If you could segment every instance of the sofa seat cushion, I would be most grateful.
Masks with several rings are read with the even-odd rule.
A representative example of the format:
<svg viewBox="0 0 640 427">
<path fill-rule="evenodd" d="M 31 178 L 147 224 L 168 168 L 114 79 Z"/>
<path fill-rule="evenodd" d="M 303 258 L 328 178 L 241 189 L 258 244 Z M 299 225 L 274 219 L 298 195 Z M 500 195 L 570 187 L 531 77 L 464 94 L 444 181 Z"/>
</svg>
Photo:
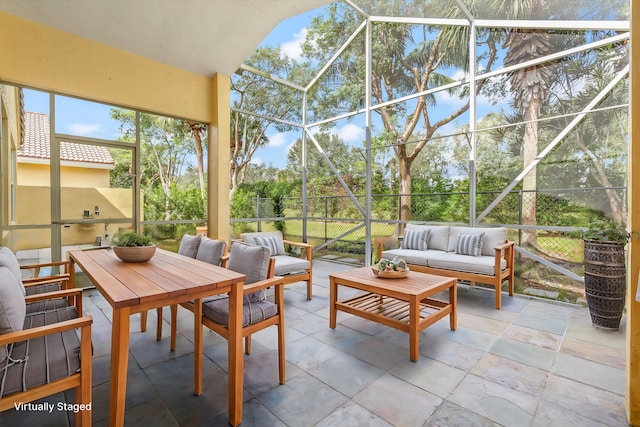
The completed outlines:
<svg viewBox="0 0 640 427">
<path fill-rule="evenodd" d="M 292 256 L 284 255 L 278 255 L 274 257 L 275 259 L 274 275 L 279 276 L 287 275 L 292 274 L 303 273 L 309 270 L 310 266 L 310 262 L 306 260 Z"/>
<path fill-rule="evenodd" d="M 382 252 L 382 257 L 390 260 L 396 257 L 403 259 L 409 264 L 428 266 L 428 259 L 442 254 L 445 252 L 438 250 L 425 250 L 403 249 L 393 249 L 391 250 L 387 250 Z"/>
<path fill-rule="evenodd" d="M 20 342 L 14 344 L 10 354 L 10 360 L 6 369 L 0 371 L 0 396 L 29 389 L 67 377 L 80 370 L 80 341 L 74 329 Z M 24 330 L 48 325 L 79 317 L 75 307 L 68 307 L 63 309 L 27 315 L 24 324 Z"/>
<path fill-rule="evenodd" d="M 461 255 L 453 253 L 440 253 L 439 255 L 429 258 L 428 263 L 428 267 L 464 272 L 481 274 L 490 276 L 494 276 L 495 262 L 495 256 L 477 256 Z M 501 259 L 500 269 L 502 270 L 506 269 L 506 261 Z"/>
<path fill-rule="evenodd" d="M 243 327 L 266 319 L 277 315 L 277 305 L 267 300 L 259 302 L 248 302 L 246 297 L 242 307 L 243 311 L 242 316 Z M 222 325 L 228 328 L 228 317 L 229 313 L 228 306 L 228 298 L 216 299 L 218 300 L 209 301 L 203 304 L 203 315 L 214 322 Z"/>
</svg>

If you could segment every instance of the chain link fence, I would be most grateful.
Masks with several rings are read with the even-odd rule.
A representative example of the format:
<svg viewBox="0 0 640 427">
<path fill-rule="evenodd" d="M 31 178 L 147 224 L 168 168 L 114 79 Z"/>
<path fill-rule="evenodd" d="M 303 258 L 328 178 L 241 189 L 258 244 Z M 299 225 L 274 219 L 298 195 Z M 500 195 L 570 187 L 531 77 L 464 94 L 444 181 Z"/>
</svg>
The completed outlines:
<svg viewBox="0 0 640 427">
<path fill-rule="evenodd" d="M 508 194 L 485 216 L 478 226 L 505 226 L 508 231 L 508 238 L 517 243 L 517 287 L 521 292 L 531 286 L 560 294 L 560 299 L 574 302 L 583 294 L 583 244 L 578 232 L 595 218 L 612 215 L 611 200 L 617 199 L 624 207 L 628 193 L 625 187 L 609 188 L 596 188 L 539 190 L 535 192 L 515 191 Z M 363 213 L 349 196 L 307 196 L 307 217 L 303 217 L 302 198 L 255 198 L 254 218 L 232 218 L 234 237 L 243 232 L 281 229 L 288 239 L 308 242 L 313 245 L 315 257 L 344 259 L 364 265 L 366 238 Z M 376 244 L 381 243 L 386 247 L 396 246 L 402 223 L 398 221 L 401 198 L 410 198 L 411 222 L 469 225 L 469 193 L 462 192 L 402 195 L 373 195 L 371 206 L 372 261 L 376 261 Z M 477 196 L 476 211 L 481 214 L 495 199 L 500 192 L 479 192 Z M 360 206 L 365 206 L 365 196 L 356 196 Z"/>
</svg>

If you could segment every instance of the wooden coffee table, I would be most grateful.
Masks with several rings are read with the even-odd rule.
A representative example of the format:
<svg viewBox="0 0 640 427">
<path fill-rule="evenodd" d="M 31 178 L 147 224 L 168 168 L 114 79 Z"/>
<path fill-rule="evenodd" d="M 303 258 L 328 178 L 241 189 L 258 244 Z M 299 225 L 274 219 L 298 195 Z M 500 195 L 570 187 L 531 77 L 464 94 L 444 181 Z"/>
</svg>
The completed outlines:
<svg viewBox="0 0 640 427">
<path fill-rule="evenodd" d="M 376 277 L 369 266 L 330 275 L 330 328 L 336 328 L 337 311 L 342 311 L 409 333 L 410 351 L 410 361 L 417 361 L 419 356 L 419 332 L 449 314 L 450 330 L 457 329 L 457 279 L 418 272 L 411 270 L 406 278 L 389 279 Z M 338 285 L 365 291 L 364 293 L 346 300 L 338 301 Z M 445 290 L 449 290 L 449 302 L 431 298 L 436 294 Z"/>
</svg>

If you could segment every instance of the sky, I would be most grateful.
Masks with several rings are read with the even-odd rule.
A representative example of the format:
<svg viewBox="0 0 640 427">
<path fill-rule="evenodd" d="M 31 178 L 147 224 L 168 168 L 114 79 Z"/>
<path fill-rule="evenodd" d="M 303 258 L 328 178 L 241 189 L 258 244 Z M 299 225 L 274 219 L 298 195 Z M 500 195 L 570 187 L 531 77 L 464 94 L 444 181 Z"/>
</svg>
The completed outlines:
<svg viewBox="0 0 640 427">
<path fill-rule="evenodd" d="M 110 140 L 115 140 L 119 136 L 118 123 L 110 118 L 110 113 L 112 106 L 60 96 L 56 96 L 56 132 L 61 133 Z M 282 51 L 292 58 L 299 60 L 301 56 L 301 44 L 304 40 L 307 28 L 312 18 L 322 12 L 322 9 L 316 9 L 284 21 L 279 25 L 266 37 L 260 46 L 273 46 L 280 45 Z M 297 139 L 301 138 L 301 130 L 285 133 L 281 133 L 274 129 L 270 129 L 266 132 L 269 139 L 268 146 L 258 149 L 253 158 L 251 163 L 270 165 L 281 169 L 286 167 L 288 151 Z M 347 144 L 361 147 L 365 137 L 364 116 L 338 121 L 332 131 Z M 49 100 L 47 94 L 31 90 L 25 90 L 25 106 L 28 111 L 34 112 L 49 113 Z M 446 100 L 446 95 L 439 95 L 439 105 L 445 105 L 449 102 L 454 103 L 453 99 Z M 448 130 L 452 130 L 457 127 L 457 123 L 451 123 Z M 484 108 L 489 108 L 488 103 Z"/>
</svg>

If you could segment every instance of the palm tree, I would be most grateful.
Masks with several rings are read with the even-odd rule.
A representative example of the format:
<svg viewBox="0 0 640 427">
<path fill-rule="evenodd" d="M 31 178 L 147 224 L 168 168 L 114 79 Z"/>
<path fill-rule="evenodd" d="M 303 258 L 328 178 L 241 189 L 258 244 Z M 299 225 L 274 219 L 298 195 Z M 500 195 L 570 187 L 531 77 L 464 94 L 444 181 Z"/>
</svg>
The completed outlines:
<svg viewBox="0 0 640 427">
<path fill-rule="evenodd" d="M 541 106 L 548 89 L 547 83 L 550 77 L 551 68 L 544 64 L 536 64 L 510 72 L 508 78 L 516 108 L 523 113 L 525 122 L 523 140 L 523 167 L 525 168 L 535 160 L 538 154 L 538 122 Z M 515 65 L 547 55 L 551 50 L 551 43 L 549 34 L 535 29 L 510 29 L 502 46 L 507 49 L 504 61 L 505 66 Z M 509 19 L 522 19 L 532 16 L 541 16 L 547 7 L 546 0 L 519 0 L 511 2 L 505 2 L 501 0 L 495 2 L 500 7 L 507 7 L 507 15 Z M 524 225 L 536 225 L 536 201 L 537 179 L 535 168 L 523 178 L 523 191 L 528 198 L 523 205 L 523 216 L 522 221 Z M 526 230 L 523 234 L 521 245 L 536 246 L 536 235 L 535 230 Z"/>
</svg>

